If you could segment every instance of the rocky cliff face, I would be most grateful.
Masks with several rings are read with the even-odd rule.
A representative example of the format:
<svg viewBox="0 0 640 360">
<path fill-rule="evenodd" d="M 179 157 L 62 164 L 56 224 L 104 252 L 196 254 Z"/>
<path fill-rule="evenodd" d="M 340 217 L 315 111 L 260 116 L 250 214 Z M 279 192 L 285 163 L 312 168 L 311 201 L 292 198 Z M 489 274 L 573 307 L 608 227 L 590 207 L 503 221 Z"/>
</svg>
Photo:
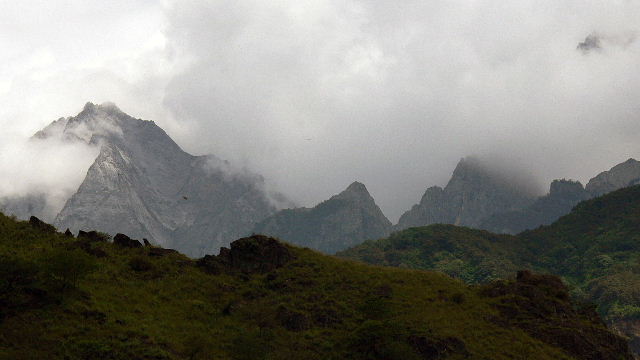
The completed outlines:
<svg viewBox="0 0 640 360">
<path fill-rule="evenodd" d="M 380 238 L 389 235 L 391 224 L 376 204 L 364 185 L 358 182 L 353 182 L 347 189 L 312 208 L 298 208 L 282 210 L 261 222 L 255 226 L 253 232 L 276 237 L 293 244 L 312 248 L 328 253 L 334 253 L 360 243 L 365 240 Z"/>
<path fill-rule="evenodd" d="M 416 226 L 422 226 L 436 223 L 453 224 L 462 226 L 477 227 L 488 217 L 498 212 L 507 209 L 520 209 L 531 203 L 533 199 L 526 190 L 518 188 L 509 183 L 507 179 L 485 167 L 481 161 L 473 158 L 465 158 L 460 161 L 453 173 L 452 177 L 445 188 L 433 187 L 427 189 L 419 204 L 415 205 L 401 217 L 395 229 L 400 230 Z"/>
<path fill-rule="evenodd" d="M 257 222 L 276 211 L 262 189 L 263 178 L 247 173 L 229 173 L 226 169 L 229 165 L 213 156 L 193 156 L 185 152 L 154 122 L 132 118 L 111 104 L 96 105 L 89 103 L 76 117 L 59 119 L 35 135 L 35 139 L 55 136 L 70 142 L 79 141 L 100 147 L 100 153 L 88 170 L 85 178 L 78 190 L 66 203 L 55 219 L 55 225 L 61 229 L 94 229 L 112 234 L 123 232 L 137 238 L 146 238 L 162 246 L 173 247 L 192 256 L 213 252 L 244 234 Z"/>
<path fill-rule="evenodd" d="M 599 196 L 618 189 L 640 183 L 640 163 L 634 159 L 631 158 L 626 161 L 613 167 L 609 170 L 601 173 L 589 181 L 585 187 L 586 190 L 593 196 Z"/>
</svg>

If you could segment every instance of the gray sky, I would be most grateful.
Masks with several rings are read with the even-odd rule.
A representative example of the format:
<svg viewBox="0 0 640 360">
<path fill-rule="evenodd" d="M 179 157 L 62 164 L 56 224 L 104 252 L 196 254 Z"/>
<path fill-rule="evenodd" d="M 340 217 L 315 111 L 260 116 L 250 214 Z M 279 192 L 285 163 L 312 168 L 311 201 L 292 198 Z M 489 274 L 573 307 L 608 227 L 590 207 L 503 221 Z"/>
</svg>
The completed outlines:
<svg viewBox="0 0 640 360">
<path fill-rule="evenodd" d="M 113 102 L 134 117 L 156 120 L 185 150 L 195 154 L 212 153 L 263 174 L 269 182 L 302 205 L 312 205 L 340 191 L 355 179 L 364 183 L 392 222 L 419 199 L 428 185 L 444 185 L 460 157 L 473 154 L 490 157 L 535 174 L 542 192 L 552 178 L 586 179 L 630 157 L 640 157 L 640 39 L 640 1 L 353 1 L 276 0 L 272 1 L 149 1 L 114 0 L 18 1 L 0 0 L 0 142 L 0 166 L 12 168 L 0 175 L 0 191 L 20 177 L 35 176 L 42 170 L 25 169 L 24 161 L 17 161 L 21 140 L 60 116 L 76 115 L 85 102 Z M 89 162 L 84 156 L 71 169 L 47 168 L 55 179 L 37 182 L 40 187 L 78 186 Z M 589 34 L 598 39 L 598 47 L 576 48 Z"/>
</svg>

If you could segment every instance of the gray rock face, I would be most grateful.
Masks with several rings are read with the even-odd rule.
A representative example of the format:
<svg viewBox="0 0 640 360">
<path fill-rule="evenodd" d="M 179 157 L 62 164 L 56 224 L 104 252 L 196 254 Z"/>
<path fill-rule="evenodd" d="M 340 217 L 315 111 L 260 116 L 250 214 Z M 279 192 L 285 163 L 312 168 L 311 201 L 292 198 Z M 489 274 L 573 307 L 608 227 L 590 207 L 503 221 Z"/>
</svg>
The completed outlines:
<svg viewBox="0 0 640 360">
<path fill-rule="evenodd" d="M 589 181 L 585 187 L 586 190 L 593 196 L 599 196 L 618 189 L 636 184 L 640 182 L 640 163 L 634 159 L 631 158 L 626 161 L 613 167 L 609 170 L 601 173 Z"/>
<path fill-rule="evenodd" d="M 500 174 L 485 168 L 481 162 L 473 158 L 465 158 L 460 161 L 453 173 L 452 177 L 445 188 L 433 187 L 427 189 L 420 202 L 402 215 L 394 229 L 398 230 L 437 223 L 450 224 L 472 227 L 477 227 L 488 217 L 500 211 L 520 209 L 531 203 L 534 199 L 525 190 L 512 186 L 506 178 L 502 178 Z"/>
<path fill-rule="evenodd" d="M 280 238 L 280 239 L 290 243 L 315 249 L 328 253 L 334 253 L 360 243 L 365 240 L 385 237 L 390 233 L 391 223 L 384 215 L 368 192 L 365 186 L 358 182 L 354 182 L 347 189 L 312 208 L 298 208 L 282 210 L 264 220 L 255 226 L 253 232 Z"/>
<path fill-rule="evenodd" d="M 533 229 L 543 225 L 547 225 L 552 223 L 562 216 L 567 214 L 580 202 L 588 199 L 592 196 L 585 190 L 580 182 L 562 179 L 553 181 L 550 186 L 550 193 L 539 198 L 532 204 L 526 208 L 507 212 L 500 212 L 491 216 L 481 223 L 479 228 L 498 233 L 504 233 L 515 234 L 529 229 Z"/>
<path fill-rule="evenodd" d="M 70 228 L 74 232 L 80 229 L 94 229 L 112 234 L 124 233 L 135 238 L 146 238 L 165 247 L 172 247 L 193 256 L 214 252 L 241 236 L 256 223 L 276 211 L 262 189 L 263 178 L 248 173 L 230 174 L 226 169 L 227 163 L 212 156 L 193 156 L 185 152 L 160 128 L 154 122 L 135 119 L 127 115 L 111 104 L 95 105 L 88 103 L 76 117 L 60 119 L 36 134 L 35 138 L 58 136 L 67 141 L 81 141 L 101 147 L 100 153 L 88 170 L 85 178 L 78 190 L 67 202 L 53 222 L 60 229 Z"/>
</svg>

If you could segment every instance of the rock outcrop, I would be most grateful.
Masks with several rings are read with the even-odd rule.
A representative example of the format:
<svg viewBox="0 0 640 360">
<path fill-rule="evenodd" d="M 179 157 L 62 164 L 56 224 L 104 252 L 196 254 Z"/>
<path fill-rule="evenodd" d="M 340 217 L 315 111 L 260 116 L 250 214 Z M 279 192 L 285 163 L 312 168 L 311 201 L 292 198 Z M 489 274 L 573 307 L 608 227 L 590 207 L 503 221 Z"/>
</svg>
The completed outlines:
<svg viewBox="0 0 640 360">
<path fill-rule="evenodd" d="M 212 255 L 208 255 L 198 260 L 197 265 L 209 273 L 217 274 L 223 272 L 229 273 L 238 272 L 247 274 L 256 273 L 265 273 L 281 267 L 294 259 L 295 257 L 288 247 L 275 239 L 270 237 L 259 235 L 252 235 L 254 236 L 239 239 L 231 243 L 230 248 L 222 248 L 218 256 Z"/>
<path fill-rule="evenodd" d="M 368 239 L 376 239 L 386 236 L 390 233 L 391 223 L 384 215 L 362 183 L 354 182 L 347 189 L 312 208 L 298 208 L 282 210 L 260 222 L 253 229 L 254 233 L 269 235 L 290 243 L 315 249 L 327 253 L 334 253 L 360 243 Z"/>
<path fill-rule="evenodd" d="M 497 212 L 524 208 L 534 200 L 529 191 L 511 183 L 507 178 L 485 166 L 481 161 L 474 158 L 464 158 L 458 164 L 450 180 L 444 189 L 436 186 L 427 189 L 419 204 L 415 205 L 401 216 L 394 230 L 402 230 L 410 227 L 421 226 L 437 223 L 452 224 L 462 226 L 477 227 L 487 218 Z"/>
<path fill-rule="evenodd" d="M 29 217 L 29 223 L 32 227 L 41 231 L 51 233 L 55 233 L 57 229 L 53 226 L 45 222 L 34 216 Z"/>
<path fill-rule="evenodd" d="M 143 247 L 142 242 L 141 244 L 139 240 L 132 239 L 126 235 L 119 233 L 115 235 L 113 239 L 113 243 L 118 246 L 128 248 L 141 248 Z"/>
</svg>

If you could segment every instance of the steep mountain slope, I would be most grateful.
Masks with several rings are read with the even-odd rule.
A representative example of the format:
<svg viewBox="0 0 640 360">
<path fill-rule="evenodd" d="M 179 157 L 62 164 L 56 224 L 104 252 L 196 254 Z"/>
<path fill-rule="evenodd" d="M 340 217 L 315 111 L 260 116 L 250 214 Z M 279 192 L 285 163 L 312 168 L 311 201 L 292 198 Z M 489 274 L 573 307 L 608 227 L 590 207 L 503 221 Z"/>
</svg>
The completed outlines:
<svg viewBox="0 0 640 360">
<path fill-rule="evenodd" d="M 367 239 L 376 239 L 389 235 L 391 224 L 376 204 L 364 185 L 358 182 L 353 182 L 347 189 L 312 208 L 298 208 L 282 210 L 254 226 L 253 232 L 277 237 L 290 243 L 315 249 L 328 253 L 334 253 L 359 243 Z"/>
<path fill-rule="evenodd" d="M 66 237 L 51 231 L 47 224 L 16 222 L 0 214 L 0 346 L 0 359 L 158 359 L 386 359 L 393 360 L 432 359 L 631 359 L 626 342 L 606 329 L 592 309 L 580 307 L 570 301 L 565 287 L 556 277 L 520 272 L 516 280 L 493 283 L 482 287 L 469 287 L 442 274 L 401 269 L 374 267 L 342 260 L 282 244 L 271 238 L 256 236 L 235 241 L 218 256 L 210 256 L 194 261 L 175 252 L 153 247 L 125 247 L 131 240 L 109 243 L 98 237 L 94 239 Z"/>
<path fill-rule="evenodd" d="M 100 153 L 88 170 L 85 178 L 78 190 L 67 202 L 55 219 L 55 225 L 61 229 L 69 228 L 73 231 L 90 228 L 113 234 L 120 231 L 166 246 L 174 247 L 192 256 L 214 251 L 243 234 L 257 222 L 275 211 L 262 188 L 263 178 L 247 173 L 229 173 L 227 163 L 212 156 L 193 156 L 185 152 L 160 128 L 152 122 L 135 119 L 125 114 L 112 104 L 95 105 L 88 103 L 76 117 L 60 119 L 36 134 L 35 138 L 58 137 L 67 141 L 79 141 L 100 146 Z"/>
<path fill-rule="evenodd" d="M 585 187 L 586 190 L 593 196 L 599 196 L 615 190 L 637 184 L 640 182 L 640 163 L 634 159 L 631 158 L 626 161 L 613 167 L 609 170 L 601 173 L 589 181 Z"/>
<path fill-rule="evenodd" d="M 532 204 L 522 209 L 505 212 L 499 212 L 485 219 L 479 226 L 479 228 L 498 233 L 502 233 L 515 234 L 528 229 L 533 229 L 542 225 L 548 225 L 555 221 L 562 216 L 570 212 L 573 207 L 580 202 L 591 197 L 590 193 L 585 190 L 580 182 L 562 179 L 564 180 L 554 180 L 550 186 L 550 190 L 548 194 L 539 198 Z"/>
<path fill-rule="evenodd" d="M 633 339 L 631 343 L 635 352 L 640 355 L 640 267 L 640 186 L 632 186 L 580 203 L 567 215 L 550 225 L 522 233 L 516 236 L 496 235 L 483 231 L 439 225 L 410 229 L 394 234 L 388 239 L 370 241 L 343 252 L 338 255 L 375 264 L 405 266 L 420 269 L 436 269 L 458 277 L 470 283 L 481 283 L 489 279 L 503 277 L 514 268 L 527 268 L 559 275 L 569 283 L 575 296 L 596 303 L 599 311 L 610 325 Z"/>
<path fill-rule="evenodd" d="M 515 209 L 520 209 L 531 203 L 534 199 L 529 192 L 514 185 L 501 174 L 488 168 L 480 161 L 474 158 L 464 158 L 457 165 L 450 180 L 444 189 L 436 186 L 427 189 L 420 202 L 401 216 L 395 229 L 400 230 L 412 227 L 439 223 L 473 227 L 477 227 L 488 217 L 498 212 Z"/>
</svg>

